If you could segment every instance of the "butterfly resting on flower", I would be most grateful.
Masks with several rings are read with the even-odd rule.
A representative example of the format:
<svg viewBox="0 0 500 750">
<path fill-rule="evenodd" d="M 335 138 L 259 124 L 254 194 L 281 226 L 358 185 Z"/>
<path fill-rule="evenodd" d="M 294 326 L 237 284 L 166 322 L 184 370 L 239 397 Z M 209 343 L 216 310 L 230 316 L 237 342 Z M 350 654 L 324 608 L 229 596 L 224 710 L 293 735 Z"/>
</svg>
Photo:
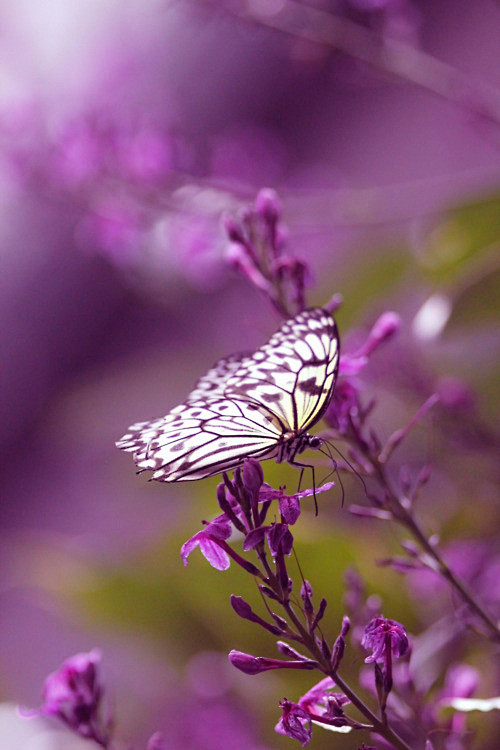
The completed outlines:
<svg viewBox="0 0 500 750">
<path fill-rule="evenodd" d="M 133 453 L 135 462 L 140 470 L 152 470 L 152 479 L 169 482 L 201 479 L 240 466 L 248 456 L 260 460 L 273 458 L 279 463 L 286 461 L 293 464 L 297 455 L 307 448 L 319 448 L 321 441 L 307 432 L 323 415 L 332 397 L 339 364 L 339 340 L 336 324 L 329 312 L 320 307 L 301 312 L 285 322 L 267 343 L 252 353 L 235 354 L 220 360 L 199 380 L 184 402 L 161 418 L 132 425 L 129 430 L 116 444 L 119 448 Z"/>
</svg>

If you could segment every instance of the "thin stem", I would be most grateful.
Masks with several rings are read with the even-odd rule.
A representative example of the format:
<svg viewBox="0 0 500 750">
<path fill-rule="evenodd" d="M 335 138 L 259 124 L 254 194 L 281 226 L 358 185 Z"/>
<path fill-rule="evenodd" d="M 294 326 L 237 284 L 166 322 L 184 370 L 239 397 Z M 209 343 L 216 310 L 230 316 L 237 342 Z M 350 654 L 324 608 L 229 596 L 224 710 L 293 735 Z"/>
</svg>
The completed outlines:
<svg viewBox="0 0 500 750">
<path fill-rule="evenodd" d="M 388 500 L 394 506 L 396 520 L 408 529 L 417 540 L 422 548 L 437 564 L 441 574 L 458 593 L 471 609 L 482 621 L 491 634 L 494 641 L 500 641 L 500 629 L 498 625 L 475 598 L 465 583 L 454 574 L 445 562 L 436 548 L 432 545 L 421 527 L 405 506 L 404 498 L 400 497 L 391 482 L 383 465 L 368 450 L 363 453 L 369 460 L 380 483 L 386 491 Z"/>
<path fill-rule="evenodd" d="M 239 10 L 234 7 L 225 6 L 226 11 L 243 20 L 250 21 L 294 37 L 337 50 L 383 71 L 397 76 L 453 103 L 496 124 L 500 124 L 500 95 L 498 91 L 479 80 L 470 78 L 452 66 L 400 40 L 381 35 L 346 18 L 301 3 L 296 0 L 286 0 L 280 11 L 272 15 L 252 13 L 246 5 Z"/>
<path fill-rule="evenodd" d="M 402 738 L 390 727 L 385 716 L 383 720 L 379 720 L 359 697 L 353 692 L 345 681 L 339 676 L 337 672 L 334 672 L 330 675 L 336 684 L 349 699 L 353 705 L 371 721 L 373 727 L 371 730 L 388 740 L 393 746 L 399 750 L 411 750 L 410 746 L 406 744 Z"/>
</svg>

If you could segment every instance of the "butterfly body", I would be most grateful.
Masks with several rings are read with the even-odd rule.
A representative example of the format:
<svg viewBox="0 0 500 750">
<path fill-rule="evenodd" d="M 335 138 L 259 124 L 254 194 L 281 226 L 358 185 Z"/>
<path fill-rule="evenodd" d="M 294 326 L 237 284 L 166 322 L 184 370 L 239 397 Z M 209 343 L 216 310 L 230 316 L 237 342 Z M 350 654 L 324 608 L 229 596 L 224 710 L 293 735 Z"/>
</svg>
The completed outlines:
<svg viewBox="0 0 500 750">
<path fill-rule="evenodd" d="M 185 401 L 162 418 L 133 425 L 117 444 L 123 450 L 133 452 L 135 461 L 140 470 L 153 470 L 152 478 L 161 481 L 180 481 L 201 479 L 239 466 L 249 456 L 259 460 L 273 458 L 279 463 L 287 461 L 293 463 L 296 456 L 308 447 L 319 447 L 320 441 L 306 431 L 324 415 L 333 393 L 338 368 L 339 340 L 335 322 L 328 312 L 319 307 L 300 313 L 283 324 L 267 343 L 252 353 L 235 354 L 218 362 L 199 380 Z"/>
</svg>

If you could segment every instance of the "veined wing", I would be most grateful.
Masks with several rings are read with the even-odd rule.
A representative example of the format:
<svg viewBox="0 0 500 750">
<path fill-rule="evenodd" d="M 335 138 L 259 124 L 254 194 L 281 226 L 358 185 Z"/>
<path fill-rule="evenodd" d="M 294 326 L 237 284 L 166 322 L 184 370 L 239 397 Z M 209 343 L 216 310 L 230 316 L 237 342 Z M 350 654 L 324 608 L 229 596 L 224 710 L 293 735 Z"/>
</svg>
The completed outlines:
<svg viewBox="0 0 500 750">
<path fill-rule="evenodd" d="M 288 321 L 273 335 L 269 341 L 250 356 L 243 359 L 240 366 L 233 375 L 228 376 L 223 391 L 225 398 L 231 400 L 235 398 L 252 400 L 268 407 L 281 422 L 283 432 L 291 430 L 303 432 L 319 420 L 329 404 L 337 376 L 339 356 L 339 341 L 335 322 L 329 313 L 319 308 L 304 311 Z"/>
<path fill-rule="evenodd" d="M 243 352 L 233 354 L 216 362 L 205 375 L 199 378 L 194 387 L 186 399 L 186 402 L 190 402 L 205 399 L 212 399 L 222 395 L 228 378 L 236 372 L 246 360 L 251 357 L 252 352 Z"/>
<path fill-rule="evenodd" d="M 154 471 L 152 478 L 161 481 L 177 481 L 201 479 L 233 468 L 241 464 L 246 457 L 270 458 L 277 454 L 281 427 L 271 411 L 265 407 L 259 407 L 252 402 L 218 398 L 208 400 L 190 401 L 175 408 L 165 417 L 153 421 L 133 425 L 117 444 L 119 448 L 134 453 L 135 464 L 141 469 Z"/>
</svg>

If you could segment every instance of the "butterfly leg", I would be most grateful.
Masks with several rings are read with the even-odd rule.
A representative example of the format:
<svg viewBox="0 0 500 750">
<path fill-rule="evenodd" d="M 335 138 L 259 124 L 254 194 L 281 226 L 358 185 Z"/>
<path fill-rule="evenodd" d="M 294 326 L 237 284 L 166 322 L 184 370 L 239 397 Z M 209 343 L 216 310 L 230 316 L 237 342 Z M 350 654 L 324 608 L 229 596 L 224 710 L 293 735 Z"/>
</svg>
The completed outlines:
<svg viewBox="0 0 500 750">
<path fill-rule="evenodd" d="M 310 464 L 303 464 L 296 462 L 293 460 L 289 460 L 289 464 L 298 468 L 300 468 L 300 474 L 298 487 L 298 491 L 300 491 L 300 488 L 304 471 L 307 468 L 311 470 L 313 483 L 313 496 L 315 507 L 315 515 L 318 515 L 318 507 L 316 495 L 315 469 L 315 466 Z"/>
</svg>

